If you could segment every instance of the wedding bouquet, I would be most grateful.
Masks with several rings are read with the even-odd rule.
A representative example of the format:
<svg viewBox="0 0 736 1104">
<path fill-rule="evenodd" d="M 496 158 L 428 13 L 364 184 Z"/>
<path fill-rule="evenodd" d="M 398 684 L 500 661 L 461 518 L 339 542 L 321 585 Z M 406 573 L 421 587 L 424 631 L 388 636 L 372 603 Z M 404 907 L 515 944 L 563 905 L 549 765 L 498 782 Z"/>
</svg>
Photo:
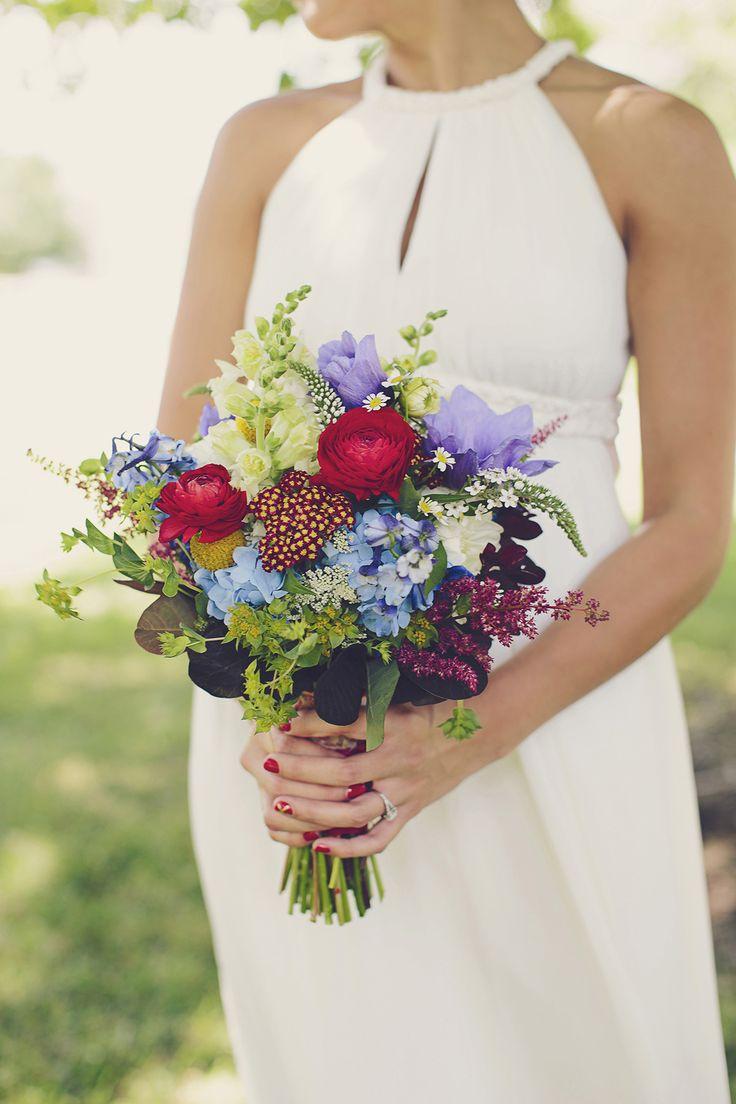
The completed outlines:
<svg viewBox="0 0 736 1104">
<path fill-rule="evenodd" d="M 311 289 L 304 285 L 277 305 L 271 317 L 233 335 L 233 362 L 217 361 L 220 375 L 193 391 L 209 393 L 195 441 L 189 445 L 153 431 L 145 441 L 127 435 L 113 439 L 112 451 L 70 470 L 30 454 L 47 468 L 78 485 L 116 531 L 110 535 L 91 521 L 61 538 L 65 552 L 79 543 L 110 557 L 119 582 L 157 595 L 139 619 L 134 637 L 145 650 L 168 657 L 187 655 L 190 680 L 213 696 L 241 699 L 244 717 L 262 731 L 287 724 L 306 701 L 328 725 L 353 725 L 364 708 L 367 751 L 381 744 L 385 713 L 390 704 L 457 702 L 443 729 L 448 738 L 466 739 L 480 726 L 466 702 L 486 689 L 493 645 L 536 636 L 541 618 L 569 619 L 577 610 L 592 626 L 609 615 L 578 590 L 552 598 L 542 584 L 545 571 L 530 558 L 525 544 L 541 534 L 540 514 L 559 526 L 582 556 L 586 554 L 569 508 L 537 478 L 553 463 L 534 454 L 558 424 L 535 429 L 530 406 L 498 414 L 461 385 L 446 398 L 427 372 L 437 354 L 420 346 L 444 311 L 430 312 L 420 325 L 403 328 L 404 356 L 379 358 L 372 335 L 356 340 L 349 332 L 319 347 L 316 360 L 294 331 L 292 314 Z M 290 889 L 290 908 L 344 923 L 350 916 L 349 890 L 361 915 L 369 908 L 374 888 L 383 893 L 376 861 L 331 859 L 306 847 L 289 849 L 281 889 Z M 37 596 L 64 618 L 79 617 L 74 601 L 81 587 L 64 585 L 44 572 Z"/>
</svg>

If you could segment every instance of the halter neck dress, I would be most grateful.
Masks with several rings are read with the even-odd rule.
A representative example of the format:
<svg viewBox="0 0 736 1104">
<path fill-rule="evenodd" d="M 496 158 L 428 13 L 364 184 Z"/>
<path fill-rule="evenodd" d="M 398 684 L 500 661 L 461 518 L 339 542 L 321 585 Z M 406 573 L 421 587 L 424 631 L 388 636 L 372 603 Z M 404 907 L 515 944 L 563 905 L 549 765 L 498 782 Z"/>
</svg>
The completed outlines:
<svg viewBox="0 0 736 1104">
<path fill-rule="evenodd" d="M 688 736 L 669 644 L 665 640 L 615 678 L 555 717 L 504 759 L 482 770 L 412 820 L 381 857 L 387 898 L 365 917 L 338 930 L 289 916 L 276 888 L 285 853 L 265 832 L 257 789 L 237 763 L 248 733 L 236 703 L 196 694 L 190 776 L 194 842 L 211 923 L 228 1025 L 248 1104 L 455 1104 L 726 1104 L 728 1095 Z M 553 592 L 562 593 L 629 537 L 614 489 L 617 396 L 629 354 L 625 251 L 582 151 L 538 84 L 572 48 L 551 42 L 518 71 L 457 92 L 413 92 L 390 86 L 380 56 L 365 75 L 362 99 L 307 142 L 277 182 L 264 211 L 245 324 L 302 282 L 314 286 L 297 319 L 312 349 L 348 329 L 358 337 L 373 332 L 384 355 L 402 349 L 398 328 L 441 306 L 449 311 L 431 337 L 440 357 L 432 371 L 448 386 L 465 382 L 498 410 L 530 401 L 538 424 L 564 414 L 564 425 L 545 447 L 561 463 L 543 477 L 572 506 L 590 556 L 583 561 L 552 526 L 533 548 Z M 403 264 L 400 243 L 421 182 L 418 211 Z M 605 625 L 591 635 L 591 647 L 605 646 Z"/>
</svg>

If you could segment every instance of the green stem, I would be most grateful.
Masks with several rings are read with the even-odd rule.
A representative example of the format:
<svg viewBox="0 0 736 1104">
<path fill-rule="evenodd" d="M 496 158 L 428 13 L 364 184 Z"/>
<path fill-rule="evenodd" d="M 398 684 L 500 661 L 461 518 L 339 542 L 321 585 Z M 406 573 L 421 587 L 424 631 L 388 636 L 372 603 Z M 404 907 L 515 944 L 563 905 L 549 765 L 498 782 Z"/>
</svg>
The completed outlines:
<svg viewBox="0 0 736 1104">
<path fill-rule="evenodd" d="M 108 575 L 117 571 L 117 567 L 114 566 L 103 571 L 87 577 L 78 582 L 74 583 L 70 585 L 83 586 L 90 582 Z"/>
<path fill-rule="evenodd" d="M 266 419 L 265 414 L 259 412 L 256 416 L 255 424 L 256 440 L 256 446 L 260 451 L 265 451 L 265 423 Z"/>
<path fill-rule="evenodd" d="M 352 861 L 353 885 L 353 889 L 359 914 L 361 917 L 365 915 L 366 909 L 363 893 L 361 865 L 361 859 L 355 856 Z"/>
<path fill-rule="evenodd" d="M 343 902 L 345 922 L 350 922 L 352 919 L 352 914 L 348 894 L 348 889 L 344 866 L 341 859 L 340 861 L 340 885 L 341 895 Z"/>
<path fill-rule="evenodd" d="M 319 880 L 322 909 L 326 924 L 332 925 L 332 899 L 328 887 L 326 858 L 323 853 L 316 853 L 317 857 L 317 868 Z"/>
<path fill-rule="evenodd" d="M 384 896 L 384 886 L 380 874 L 377 860 L 375 855 L 370 855 L 370 863 L 375 880 L 380 900 L 383 900 Z"/>
</svg>

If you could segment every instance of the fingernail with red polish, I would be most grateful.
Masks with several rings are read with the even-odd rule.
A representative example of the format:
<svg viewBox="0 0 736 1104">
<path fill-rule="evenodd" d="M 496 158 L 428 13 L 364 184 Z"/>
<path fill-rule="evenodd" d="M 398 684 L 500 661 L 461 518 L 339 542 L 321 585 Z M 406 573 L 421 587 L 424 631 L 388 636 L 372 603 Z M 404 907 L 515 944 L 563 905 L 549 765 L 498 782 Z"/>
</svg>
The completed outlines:
<svg viewBox="0 0 736 1104">
<path fill-rule="evenodd" d="M 284 722 L 278 726 L 280 732 L 287 732 L 291 731 L 291 727 L 292 727 L 290 722 Z"/>
<path fill-rule="evenodd" d="M 351 800 L 366 793 L 369 788 L 368 784 L 361 783 L 352 785 L 346 790 L 346 800 Z"/>
<path fill-rule="evenodd" d="M 320 837 L 320 833 L 316 831 L 308 831 L 303 833 L 303 837 L 306 842 L 312 842 Z"/>
<path fill-rule="evenodd" d="M 280 767 L 278 763 L 275 759 L 269 757 L 265 760 L 263 764 L 263 768 L 267 771 L 271 773 L 280 773 Z"/>
<path fill-rule="evenodd" d="M 316 852 L 327 854 L 331 854 L 331 849 L 327 846 L 323 844 L 318 844 L 314 849 L 315 853 Z"/>
<path fill-rule="evenodd" d="M 287 801 L 283 800 L 280 800 L 275 803 L 274 808 L 277 812 L 287 815 L 293 815 L 293 809 Z"/>
</svg>

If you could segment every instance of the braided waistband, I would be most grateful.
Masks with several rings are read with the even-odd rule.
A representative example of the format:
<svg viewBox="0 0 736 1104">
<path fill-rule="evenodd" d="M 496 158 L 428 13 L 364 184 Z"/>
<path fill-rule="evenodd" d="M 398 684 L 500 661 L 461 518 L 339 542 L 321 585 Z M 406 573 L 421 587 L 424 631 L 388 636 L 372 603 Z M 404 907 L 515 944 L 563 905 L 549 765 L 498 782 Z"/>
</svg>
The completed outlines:
<svg viewBox="0 0 736 1104">
<path fill-rule="evenodd" d="M 620 400 L 612 397 L 597 399 L 574 398 L 537 392 L 488 381 L 453 376 L 452 382 L 441 380 L 443 391 L 448 394 L 452 387 L 461 384 L 478 395 L 497 413 L 503 413 L 519 405 L 529 404 L 532 408 L 535 424 L 539 428 L 551 422 L 560 421 L 555 436 L 597 438 L 609 442 L 614 440 L 618 431 L 618 419 L 621 408 Z"/>
</svg>

